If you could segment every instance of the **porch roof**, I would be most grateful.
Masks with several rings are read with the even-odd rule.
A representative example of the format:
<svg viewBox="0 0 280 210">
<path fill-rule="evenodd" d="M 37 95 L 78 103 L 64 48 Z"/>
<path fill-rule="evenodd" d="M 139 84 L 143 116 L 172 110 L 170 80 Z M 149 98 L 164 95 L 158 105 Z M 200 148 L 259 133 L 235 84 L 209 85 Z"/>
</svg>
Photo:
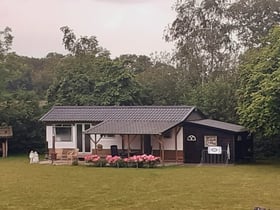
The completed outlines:
<svg viewBox="0 0 280 210">
<path fill-rule="evenodd" d="M 249 130 L 240 125 L 229 123 L 224 122 L 210 119 L 201 119 L 203 120 L 189 121 L 189 123 L 191 123 L 199 125 L 206 126 L 210 127 L 224 130 L 232 132 L 239 133 L 248 131 Z"/>
<path fill-rule="evenodd" d="M 140 134 L 161 134 L 166 131 L 172 128 L 180 123 L 180 121 L 141 121 L 129 120 L 125 121 L 121 120 L 108 120 L 98 124 L 95 126 L 90 128 L 84 133 L 89 134 Z"/>
</svg>

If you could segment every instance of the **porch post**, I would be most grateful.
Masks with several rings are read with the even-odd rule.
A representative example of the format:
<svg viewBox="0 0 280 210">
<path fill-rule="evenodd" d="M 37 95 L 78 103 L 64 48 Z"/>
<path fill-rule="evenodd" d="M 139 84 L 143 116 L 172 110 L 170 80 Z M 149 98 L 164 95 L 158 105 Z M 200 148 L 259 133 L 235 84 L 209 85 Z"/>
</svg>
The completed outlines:
<svg viewBox="0 0 280 210">
<path fill-rule="evenodd" d="M 232 158 L 232 163 L 235 163 L 235 137 L 233 134 L 233 142 L 232 147 L 232 151 L 231 158 L 232 156 L 231 160 Z"/>
<path fill-rule="evenodd" d="M 5 146 L 5 142 L 3 140 L 2 145 L 2 157 L 5 158 L 5 149 L 6 151 Z"/>
<path fill-rule="evenodd" d="M 126 136 L 128 137 L 127 141 L 128 145 L 128 157 L 130 157 L 130 149 L 131 151 L 130 146 L 130 141 L 129 134 Z"/>
<path fill-rule="evenodd" d="M 160 151 L 160 156 L 163 167 L 165 164 L 164 159 L 165 161 L 165 156 L 164 151 L 165 153 L 164 148 L 164 141 L 162 140 L 162 136 L 160 135 L 158 139 L 157 137 L 158 143 L 159 141 Z"/>
<path fill-rule="evenodd" d="M 122 144 L 122 150 L 123 152 L 125 147 L 124 144 L 124 135 L 119 135 L 121 136 Z"/>
<path fill-rule="evenodd" d="M 141 146 L 140 150 L 141 148 L 141 153 L 144 154 L 144 137 L 145 136 L 141 135 L 140 140 L 140 148 Z"/>
<path fill-rule="evenodd" d="M 8 157 L 8 140 L 6 138 L 6 144 L 5 157 Z"/>
<path fill-rule="evenodd" d="M 97 137 L 95 133 L 94 146 L 95 144 L 95 154 L 97 154 Z"/>
<path fill-rule="evenodd" d="M 178 144 L 177 146 L 178 143 L 177 136 L 180 130 L 180 126 L 178 129 L 176 126 L 175 133 L 175 147 L 176 159 L 176 163 L 178 163 Z"/>
<path fill-rule="evenodd" d="M 177 133 L 176 131 L 175 138 L 175 151 L 176 159 L 176 163 L 178 163 L 178 155 L 177 142 Z"/>
<path fill-rule="evenodd" d="M 55 137 L 56 139 L 55 135 L 56 135 L 55 129 L 55 125 L 53 125 L 52 140 L 52 151 L 51 158 L 52 164 L 54 160 L 56 160 L 55 144 Z"/>
</svg>

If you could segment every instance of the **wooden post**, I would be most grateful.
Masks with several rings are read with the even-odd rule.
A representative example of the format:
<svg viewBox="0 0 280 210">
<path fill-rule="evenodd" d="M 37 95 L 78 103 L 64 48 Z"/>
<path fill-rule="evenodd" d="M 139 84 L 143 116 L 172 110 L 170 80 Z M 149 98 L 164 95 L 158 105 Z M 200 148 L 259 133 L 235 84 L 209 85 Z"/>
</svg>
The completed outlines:
<svg viewBox="0 0 280 210">
<path fill-rule="evenodd" d="M 8 157 L 8 139 L 6 139 L 6 144 L 5 157 Z"/>
<path fill-rule="evenodd" d="M 5 158 L 5 157 L 6 151 L 5 153 L 6 149 L 5 146 L 5 142 L 2 142 L 2 157 Z"/>
<path fill-rule="evenodd" d="M 175 147 L 176 159 L 176 163 L 178 163 L 178 145 L 176 144 L 178 144 L 177 140 L 177 136 L 180 130 L 180 126 L 178 129 L 176 126 L 175 133 Z"/>
<path fill-rule="evenodd" d="M 164 141 L 162 140 L 162 136 L 160 135 L 158 140 L 160 148 L 160 156 L 163 167 L 165 164 L 164 159 L 165 161 L 165 156 L 164 152 L 165 154 L 164 149 Z"/>
<path fill-rule="evenodd" d="M 94 146 L 95 144 L 95 154 L 97 154 L 97 137 L 95 133 Z"/>
<path fill-rule="evenodd" d="M 176 161 L 176 165 L 178 162 L 178 150 L 177 146 L 178 148 L 177 143 L 177 131 L 175 134 L 175 151 Z"/>
<path fill-rule="evenodd" d="M 55 134 L 56 136 L 55 131 L 55 125 L 53 125 L 52 141 L 52 147 L 51 160 L 53 164 L 54 160 L 56 160 L 56 156 L 55 145 L 55 137 L 56 139 Z"/>
<path fill-rule="evenodd" d="M 128 137 L 127 141 L 128 143 L 128 159 L 130 156 L 130 141 L 129 134 L 127 135 Z"/>
<path fill-rule="evenodd" d="M 230 150 L 231 156 L 231 162 L 234 163 L 235 163 L 236 159 L 235 161 L 235 136 L 233 136 L 233 140 L 232 149 Z"/>
<path fill-rule="evenodd" d="M 141 153 L 144 154 L 144 135 L 140 135 L 140 142 L 141 140 L 140 145 L 141 149 L 140 147 L 141 150 Z"/>
</svg>

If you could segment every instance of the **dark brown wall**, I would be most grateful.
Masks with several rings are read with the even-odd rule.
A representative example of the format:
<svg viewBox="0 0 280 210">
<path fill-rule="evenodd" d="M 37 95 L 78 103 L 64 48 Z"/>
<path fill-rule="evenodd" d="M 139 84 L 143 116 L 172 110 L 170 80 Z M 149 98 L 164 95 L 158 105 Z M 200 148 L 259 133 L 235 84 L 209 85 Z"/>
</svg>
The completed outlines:
<svg viewBox="0 0 280 210">
<path fill-rule="evenodd" d="M 202 150 L 207 150 L 207 147 L 204 147 L 204 136 L 217 136 L 217 146 L 222 146 L 222 150 L 226 150 L 229 143 L 230 147 L 230 151 L 232 159 L 233 161 L 235 155 L 233 150 L 234 138 L 234 133 L 229 133 L 224 131 L 211 128 L 203 126 L 197 126 L 193 124 L 189 123 L 186 123 L 184 127 L 183 139 L 184 143 L 183 142 L 184 156 L 184 162 L 189 163 L 199 163 L 201 160 L 201 154 Z M 197 140 L 193 142 L 188 141 L 186 140 L 188 135 L 195 135 Z"/>
</svg>

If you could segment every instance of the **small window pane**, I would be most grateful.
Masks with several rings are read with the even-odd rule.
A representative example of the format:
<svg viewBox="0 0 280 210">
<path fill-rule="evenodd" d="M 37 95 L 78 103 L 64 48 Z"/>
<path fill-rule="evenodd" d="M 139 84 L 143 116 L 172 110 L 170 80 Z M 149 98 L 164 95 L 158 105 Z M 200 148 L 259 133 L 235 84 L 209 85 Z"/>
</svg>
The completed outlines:
<svg viewBox="0 0 280 210">
<path fill-rule="evenodd" d="M 65 141 L 69 142 L 72 141 L 72 136 L 71 127 L 56 127 L 56 141 L 61 141 L 65 142 Z"/>
</svg>

